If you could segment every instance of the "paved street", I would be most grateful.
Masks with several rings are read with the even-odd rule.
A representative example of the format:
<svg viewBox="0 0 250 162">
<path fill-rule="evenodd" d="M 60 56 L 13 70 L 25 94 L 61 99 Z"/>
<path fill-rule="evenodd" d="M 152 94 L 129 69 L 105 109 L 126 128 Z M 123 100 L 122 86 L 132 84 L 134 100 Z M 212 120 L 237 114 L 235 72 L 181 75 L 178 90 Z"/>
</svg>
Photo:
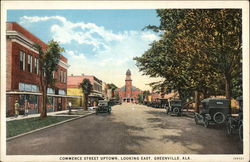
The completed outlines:
<svg viewBox="0 0 250 162">
<path fill-rule="evenodd" d="M 27 135 L 7 142 L 7 154 L 51 155 L 60 154 L 233 154 L 242 153 L 242 147 L 237 136 L 228 137 L 225 132 L 224 128 L 212 126 L 209 128 L 205 128 L 200 125 L 196 125 L 193 118 L 187 117 L 183 117 L 167 116 L 164 109 L 156 109 L 147 107 L 142 105 L 130 104 L 122 104 L 113 107 L 111 115 L 103 114 L 93 115 L 60 125 Z"/>
</svg>

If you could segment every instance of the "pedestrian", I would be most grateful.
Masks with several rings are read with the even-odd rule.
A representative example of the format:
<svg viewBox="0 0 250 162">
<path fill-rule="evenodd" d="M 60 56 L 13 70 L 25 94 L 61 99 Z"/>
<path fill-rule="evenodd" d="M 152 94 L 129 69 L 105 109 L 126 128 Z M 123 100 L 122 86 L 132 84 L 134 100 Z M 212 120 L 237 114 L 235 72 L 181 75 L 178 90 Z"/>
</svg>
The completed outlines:
<svg viewBox="0 0 250 162">
<path fill-rule="evenodd" d="M 69 111 L 69 115 L 71 112 L 72 103 L 70 102 L 68 103 Z"/>
<path fill-rule="evenodd" d="M 18 117 L 19 113 L 19 106 L 20 106 L 18 102 L 18 100 L 16 100 L 14 105 L 15 109 L 15 118 Z"/>
<path fill-rule="evenodd" d="M 30 106 L 28 100 L 26 98 L 24 108 L 24 116 L 28 116 L 28 111 L 30 110 L 28 110 Z"/>
</svg>

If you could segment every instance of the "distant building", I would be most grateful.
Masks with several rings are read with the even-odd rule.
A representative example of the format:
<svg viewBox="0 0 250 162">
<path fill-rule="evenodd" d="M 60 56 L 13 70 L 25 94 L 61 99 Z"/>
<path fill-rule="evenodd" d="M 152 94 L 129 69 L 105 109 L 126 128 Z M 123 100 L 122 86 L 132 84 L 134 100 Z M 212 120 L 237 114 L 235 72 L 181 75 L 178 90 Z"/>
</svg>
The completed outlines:
<svg viewBox="0 0 250 162">
<path fill-rule="evenodd" d="M 78 99 L 74 98 L 69 98 L 68 100 L 72 102 L 73 106 L 82 106 L 82 99 L 83 93 L 81 88 L 80 85 L 84 79 L 89 79 L 93 87 L 93 90 L 89 96 L 89 106 L 97 106 L 95 105 L 98 99 L 103 99 L 103 94 L 102 81 L 94 76 L 92 75 L 87 75 L 81 74 L 83 75 L 77 76 L 72 75 L 67 77 L 68 82 L 67 83 L 67 92 L 68 96 L 79 96 L 79 98 Z"/>
<path fill-rule="evenodd" d="M 138 103 L 138 95 L 142 93 L 142 91 L 138 88 L 136 88 L 136 87 L 132 85 L 131 73 L 132 72 L 128 69 L 126 73 L 125 84 L 123 87 L 119 88 L 116 90 L 119 95 L 119 97 L 122 103 L 123 102 L 127 102 Z"/>
<path fill-rule="evenodd" d="M 33 44 L 38 43 L 44 50 L 47 48 L 47 44 L 42 41 L 34 35 L 18 24 L 14 22 L 6 22 L 6 30 L 6 46 L 6 66 L 6 97 L 7 115 L 14 115 L 14 106 L 15 100 L 18 100 L 21 109 L 24 108 L 25 99 L 29 102 L 29 114 L 39 113 L 41 110 L 41 105 L 42 99 L 40 78 L 39 63 L 39 55 L 38 51 L 34 48 Z M 67 88 L 66 84 L 67 80 L 67 70 L 69 66 L 67 62 L 67 58 L 61 55 L 60 57 L 60 61 L 58 66 L 58 70 L 54 72 L 54 77 L 56 80 L 55 87 L 49 87 L 47 91 L 48 98 L 47 111 L 58 111 L 63 110 L 67 108 L 67 101 L 66 97 L 67 93 Z"/>
</svg>

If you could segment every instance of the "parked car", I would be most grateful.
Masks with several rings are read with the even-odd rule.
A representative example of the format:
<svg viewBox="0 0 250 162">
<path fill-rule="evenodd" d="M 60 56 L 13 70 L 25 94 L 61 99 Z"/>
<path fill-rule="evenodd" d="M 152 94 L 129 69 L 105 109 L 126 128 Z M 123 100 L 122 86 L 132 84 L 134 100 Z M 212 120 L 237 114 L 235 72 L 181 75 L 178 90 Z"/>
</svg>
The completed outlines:
<svg viewBox="0 0 250 162">
<path fill-rule="evenodd" d="M 111 112 L 111 106 L 109 102 L 110 101 L 104 100 L 100 100 L 96 109 L 95 108 L 96 112 L 96 116 L 99 112 L 100 113 L 106 112 L 110 114 Z"/>
<path fill-rule="evenodd" d="M 121 105 L 122 104 L 121 101 L 117 100 L 116 103 L 117 105 Z"/>
<path fill-rule="evenodd" d="M 226 118 L 229 112 L 229 102 L 227 99 L 221 98 L 208 98 L 201 101 L 202 106 L 200 111 L 199 113 L 195 113 L 195 120 L 196 124 L 202 123 L 205 126 L 203 127 L 208 127 L 210 123 L 221 124 L 223 124 L 226 120 Z"/>
<path fill-rule="evenodd" d="M 158 101 L 153 101 L 151 105 L 151 107 L 156 108 L 160 108 L 161 103 Z"/>
<path fill-rule="evenodd" d="M 167 114 L 175 115 L 177 116 L 181 116 L 182 114 L 182 101 L 180 100 L 170 100 L 168 104 L 165 108 L 166 108 Z"/>
<path fill-rule="evenodd" d="M 160 108 L 165 108 L 168 104 L 168 99 L 159 99 L 160 101 Z"/>
<path fill-rule="evenodd" d="M 91 106 L 93 107 L 88 107 L 88 110 L 93 111 L 97 108 L 95 107 Z"/>
<path fill-rule="evenodd" d="M 230 135 L 234 132 L 232 131 L 237 131 L 239 135 L 240 140 L 243 140 L 243 121 L 242 123 L 243 119 L 243 97 L 241 96 L 242 97 L 238 97 L 237 100 L 239 104 L 239 113 L 237 114 L 230 114 L 228 117 L 228 118 L 226 126 L 227 130 L 226 128 L 228 134 Z"/>
</svg>

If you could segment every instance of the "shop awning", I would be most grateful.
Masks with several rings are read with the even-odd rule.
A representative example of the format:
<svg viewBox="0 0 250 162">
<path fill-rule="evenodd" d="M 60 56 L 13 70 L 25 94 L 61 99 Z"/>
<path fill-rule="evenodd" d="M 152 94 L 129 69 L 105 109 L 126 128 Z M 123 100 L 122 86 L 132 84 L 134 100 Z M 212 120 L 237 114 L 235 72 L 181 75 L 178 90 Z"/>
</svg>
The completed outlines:
<svg viewBox="0 0 250 162">
<path fill-rule="evenodd" d="M 96 98 L 101 100 L 105 99 L 104 98 L 100 96 L 90 95 L 88 96 L 91 98 Z"/>
<path fill-rule="evenodd" d="M 10 91 L 5 93 L 8 95 L 36 95 L 41 96 L 42 94 L 43 93 L 33 92 L 22 92 L 14 91 Z M 72 98 L 81 98 L 81 96 L 73 96 L 61 95 L 51 94 L 47 94 L 47 96 L 57 97 Z"/>
<path fill-rule="evenodd" d="M 5 93 L 8 95 L 17 94 L 17 95 L 19 94 L 22 95 L 20 94 L 34 95 L 42 95 L 42 93 L 34 92 L 22 92 L 14 91 L 10 91 Z"/>
</svg>

